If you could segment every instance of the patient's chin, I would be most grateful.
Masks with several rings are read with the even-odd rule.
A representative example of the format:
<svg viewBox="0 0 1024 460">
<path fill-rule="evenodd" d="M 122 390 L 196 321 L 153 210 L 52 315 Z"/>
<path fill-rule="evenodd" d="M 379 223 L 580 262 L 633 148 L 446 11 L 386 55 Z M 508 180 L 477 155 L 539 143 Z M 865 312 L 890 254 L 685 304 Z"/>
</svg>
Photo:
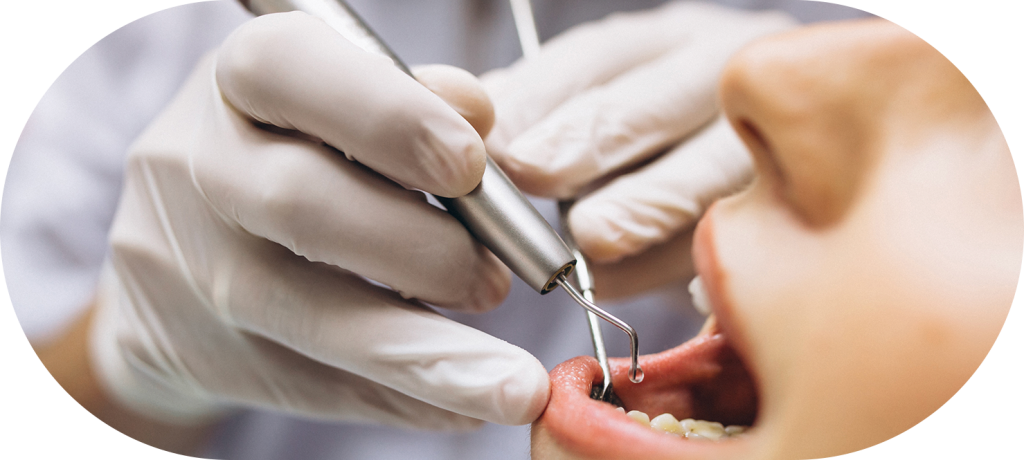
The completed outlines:
<svg viewBox="0 0 1024 460">
<path fill-rule="evenodd" d="M 533 459 L 643 459 L 722 458 L 741 457 L 748 449 L 756 431 L 746 428 L 756 424 L 758 408 L 757 389 L 749 373 L 724 336 L 716 330 L 709 330 L 677 347 L 661 353 L 640 357 L 646 378 L 639 385 L 628 381 L 628 360 L 616 359 L 611 361 L 613 389 L 624 405 L 623 409 L 590 398 L 591 388 L 602 380 L 601 369 L 592 357 L 579 357 L 558 365 L 551 373 L 552 393 L 547 410 L 533 427 Z M 646 417 L 655 418 L 654 423 L 643 423 Z"/>
</svg>

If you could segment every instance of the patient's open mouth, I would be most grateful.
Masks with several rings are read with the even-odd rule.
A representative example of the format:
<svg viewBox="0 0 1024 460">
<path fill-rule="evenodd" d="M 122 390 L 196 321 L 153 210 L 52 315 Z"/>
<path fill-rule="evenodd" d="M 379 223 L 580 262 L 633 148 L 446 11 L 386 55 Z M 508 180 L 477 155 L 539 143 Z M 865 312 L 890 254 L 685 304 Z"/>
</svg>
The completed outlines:
<svg viewBox="0 0 1024 460">
<path fill-rule="evenodd" d="M 614 405 L 590 399 L 591 387 L 602 380 L 602 373 L 595 359 L 588 357 L 579 357 L 557 366 L 551 373 L 552 391 L 548 407 L 536 426 L 535 436 L 546 436 L 563 450 L 588 458 L 613 459 L 741 458 L 758 436 L 759 391 L 754 376 L 742 359 L 747 344 L 743 335 L 730 337 L 739 332 L 735 327 L 732 307 L 723 290 L 724 274 L 719 267 L 714 245 L 711 219 L 706 216 L 697 226 L 693 252 L 695 265 L 703 280 L 693 291 L 698 304 L 713 314 L 697 336 L 670 350 L 639 358 L 646 377 L 642 383 L 632 384 L 628 378 L 629 361 L 625 359 L 610 359 L 612 385 L 625 410 L 620 412 Z M 663 431 L 673 430 L 670 418 L 680 421 L 690 419 L 721 423 L 722 431 L 729 426 L 752 427 L 738 436 L 718 436 L 721 442 L 701 442 L 693 439 L 708 436 L 666 435 Z M 638 424 L 627 414 L 631 410 L 648 414 L 670 430 Z"/>
<path fill-rule="evenodd" d="M 713 318 L 698 336 L 675 348 L 657 354 L 640 357 L 646 376 L 644 383 L 634 384 L 628 381 L 629 360 L 615 359 L 611 361 L 612 383 L 624 406 L 623 410 L 589 398 L 591 386 L 601 380 L 601 371 L 594 359 L 582 357 L 568 361 L 552 370 L 552 397 L 541 422 L 558 444 L 570 451 L 593 458 L 626 458 L 639 454 L 644 458 L 658 458 L 662 454 L 675 457 L 685 452 L 743 442 L 742 427 L 754 425 L 758 409 L 758 392 L 749 372 Z M 654 417 L 646 426 L 636 423 L 635 418 L 645 418 L 637 413 L 626 415 L 630 411 L 639 411 Z M 699 442 L 694 439 L 717 439 L 722 443 Z M 687 427 L 678 424 L 686 420 Z"/>
</svg>

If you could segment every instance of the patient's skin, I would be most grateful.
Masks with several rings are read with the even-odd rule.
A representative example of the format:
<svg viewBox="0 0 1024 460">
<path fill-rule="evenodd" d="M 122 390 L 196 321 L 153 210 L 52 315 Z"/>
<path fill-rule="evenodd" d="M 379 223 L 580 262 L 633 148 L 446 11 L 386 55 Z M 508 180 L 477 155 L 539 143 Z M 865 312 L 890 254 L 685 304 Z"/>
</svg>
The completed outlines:
<svg viewBox="0 0 1024 460">
<path fill-rule="evenodd" d="M 1008 147 L 987 106 L 962 74 L 933 48 L 906 31 L 880 19 L 815 26 L 760 41 L 739 54 L 725 71 L 721 89 L 722 107 L 755 156 L 757 178 L 748 190 L 715 204 L 699 224 L 694 239 L 694 262 L 708 289 L 719 325 L 679 348 L 644 359 L 647 380 L 637 386 L 626 382 L 624 363 L 617 363 L 613 382 L 628 407 L 655 415 L 667 410 L 679 418 L 743 417 L 743 411 L 718 401 L 729 401 L 726 392 L 752 393 L 753 428 L 742 438 L 716 443 L 678 439 L 637 426 L 605 404 L 589 401 L 585 394 L 601 374 L 592 358 L 577 358 L 552 371 L 553 393 L 547 411 L 534 426 L 534 459 L 568 458 L 651 459 L 729 458 L 744 459 L 813 458 L 843 454 L 879 443 L 908 429 L 940 407 L 967 381 L 993 344 L 1010 307 L 1020 269 L 1024 228 L 1020 190 Z M 739 365 L 720 364 L 737 355 L 753 378 L 745 384 Z"/>
</svg>

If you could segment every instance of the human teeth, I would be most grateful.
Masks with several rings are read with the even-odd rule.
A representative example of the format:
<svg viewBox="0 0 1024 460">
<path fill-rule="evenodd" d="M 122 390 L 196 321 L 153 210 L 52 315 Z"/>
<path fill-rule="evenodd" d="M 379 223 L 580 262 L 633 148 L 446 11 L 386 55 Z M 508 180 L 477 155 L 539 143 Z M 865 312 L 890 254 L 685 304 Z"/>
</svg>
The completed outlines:
<svg viewBox="0 0 1024 460">
<path fill-rule="evenodd" d="M 717 440 L 725 436 L 726 433 L 722 424 L 715 422 L 698 421 L 695 425 L 692 432 L 709 439 Z"/>
<path fill-rule="evenodd" d="M 704 316 L 706 317 L 711 314 L 710 302 L 707 295 L 705 287 L 700 276 L 695 276 L 689 285 L 688 289 L 692 298 L 692 303 L 696 310 Z"/>
<path fill-rule="evenodd" d="M 741 434 L 745 431 L 745 427 L 737 425 L 732 425 L 725 427 L 725 433 L 730 436 Z"/>
<path fill-rule="evenodd" d="M 650 426 L 650 418 L 646 413 L 639 411 L 633 410 L 635 411 L 629 411 L 626 415 L 633 420 L 642 425 Z"/>
<path fill-rule="evenodd" d="M 651 420 L 650 425 L 653 429 L 664 432 L 680 435 L 680 436 L 685 435 L 686 431 L 681 426 L 678 420 L 673 415 L 666 413 L 658 416 Z"/>
<path fill-rule="evenodd" d="M 671 414 L 665 413 L 651 419 L 645 412 L 635 410 L 627 412 L 621 408 L 617 408 L 624 414 L 637 423 L 657 431 L 682 437 L 693 440 L 719 440 L 742 435 L 746 431 L 746 427 L 736 425 L 724 426 L 720 423 L 689 418 L 679 421 Z"/>
</svg>

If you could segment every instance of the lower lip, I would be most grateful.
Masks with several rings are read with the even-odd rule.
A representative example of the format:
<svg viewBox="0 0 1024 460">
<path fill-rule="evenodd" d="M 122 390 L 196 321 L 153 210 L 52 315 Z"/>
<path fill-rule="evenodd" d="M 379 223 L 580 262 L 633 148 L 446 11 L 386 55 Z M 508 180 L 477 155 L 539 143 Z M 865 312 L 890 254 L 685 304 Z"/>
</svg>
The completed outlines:
<svg viewBox="0 0 1024 460">
<path fill-rule="evenodd" d="M 749 452 L 751 437 L 743 437 L 723 442 L 709 442 L 680 439 L 639 425 L 614 410 L 613 406 L 589 399 L 589 392 L 592 384 L 600 380 L 600 369 L 594 359 L 581 357 L 562 363 L 552 371 L 552 393 L 548 408 L 533 430 L 546 430 L 561 449 L 576 455 L 594 459 L 629 459 L 662 460 L 685 458 L 745 458 Z M 615 361 L 616 368 L 613 372 L 617 384 L 626 385 L 626 360 Z M 656 356 L 647 359 L 660 359 Z"/>
</svg>

